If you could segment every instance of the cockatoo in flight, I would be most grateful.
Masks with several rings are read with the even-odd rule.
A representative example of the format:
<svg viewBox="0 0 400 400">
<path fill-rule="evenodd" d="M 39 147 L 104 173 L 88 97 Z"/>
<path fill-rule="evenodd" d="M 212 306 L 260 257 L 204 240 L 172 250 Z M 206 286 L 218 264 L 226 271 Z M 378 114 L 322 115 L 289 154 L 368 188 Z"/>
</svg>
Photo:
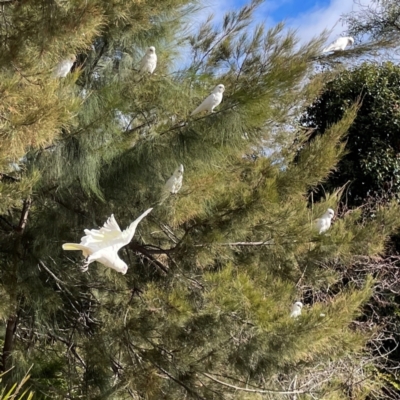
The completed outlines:
<svg viewBox="0 0 400 400">
<path fill-rule="evenodd" d="M 84 229 L 86 236 L 82 237 L 80 244 L 70 243 L 66 243 L 62 245 L 63 250 L 81 250 L 86 260 L 84 265 L 81 271 L 87 271 L 89 264 L 96 261 L 125 275 L 129 266 L 118 256 L 118 250 L 130 243 L 135 233 L 137 226 L 142 219 L 152 211 L 152 207 L 137 218 L 126 230 L 122 231 L 115 219 L 113 214 L 108 218 L 106 222 L 100 230 L 94 229 L 90 230 Z"/>
<path fill-rule="evenodd" d="M 69 55 L 68 58 L 67 58 L 63 60 L 57 65 L 53 71 L 52 76 L 52 77 L 57 78 L 64 78 L 70 71 L 76 59 L 75 55 Z"/>
<path fill-rule="evenodd" d="M 223 98 L 223 93 L 226 87 L 222 84 L 218 84 L 213 90 L 211 94 L 191 113 L 191 116 L 201 112 L 206 111 L 209 113 L 213 113 L 214 108 L 218 106 L 221 102 Z"/>
<path fill-rule="evenodd" d="M 157 65 L 157 56 L 155 52 L 155 48 L 156 47 L 152 46 L 147 49 L 147 50 L 145 54 L 140 62 L 140 72 L 143 73 L 148 73 L 152 74 L 154 71 Z"/>
<path fill-rule="evenodd" d="M 322 215 L 322 217 L 315 220 L 314 223 L 314 228 L 321 234 L 325 232 L 329 229 L 331 225 L 331 221 L 334 215 L 334 210 L 330 208 L 328 208 L 326 212 Z"/>
<path fill-rule="evenodd" d="M 173 174 L 164 185 L 164 190 L 173 194 L 175 194 L 181 189 L 183 180 L 183 176 L 184 168 L 182 164 L 174 171 L 174 173 Z"/>
<path fill-rule="evenodd" d="M 303 305 L 301 302 L 296 302 L 292 305 L 290 317 L 295 318 L 296 318 L 301 315 L 301 313 Z"/>
<path fill-rule="evenodd" d="M 354 41 L 355 40 L 351 37 L 341 37 L 337 39 L 337 40 L 327 47 L 328 48 L 323 49 L 323 53 L 334 51 L 345 50 L 345 48 L 349 45 L 353 45 Z"/>
</svg>

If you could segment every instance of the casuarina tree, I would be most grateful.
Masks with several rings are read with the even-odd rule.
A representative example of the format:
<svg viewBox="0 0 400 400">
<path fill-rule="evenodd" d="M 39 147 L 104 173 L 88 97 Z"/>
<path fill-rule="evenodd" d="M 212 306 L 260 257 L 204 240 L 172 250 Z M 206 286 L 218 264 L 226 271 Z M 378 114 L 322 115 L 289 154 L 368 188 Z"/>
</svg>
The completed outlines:
<svg viewBox="0 0 400 400">
<path fill-rule="evenodd" d="M 3 93 L 0 200 L 0 278 L 3 369 L 14 367 L 10 376 L 15 382 L 32 366 L 30 382 L 35 398 L 140 399 L 285 399 L 317 397 L 321 399 L 365 398 L 370 394 L 380 394 L 381 378 L 368 374 L 375 364 L 365 344 L 376 332 L 361 329 L 353 322 L 374 291 L 371 277 L 347 285 L 339 273 L 362 256 L 376 256 L 384 250 L 386 239 L 400 224 L 396 202 L 378 208 L 374 220 L 362 221 L 358 211 L 336 219 L 324 233 L 316 231 L 313 221 L 338 204 L 338 193 L 333 191 L 310 209 L 306 193 L 327 179 L 345 153 L 344 137 L 357 116 L 357 105 L 350 101 L 336 121 L 312 141 L 304 134 L 293 144 L 298 128 L 294 122 L 320 92 L 326 79 L 325 75 L 313 76 L 313 61 L 322 48 L 323 37 L 300 46 L 294 32 L 284 30 L 282 23 L 268 29 L 263 25 L 251 26 L 253 13 L 261 1 L 254 1 L 237 11 L 226 13 L 220 26 L 209 19 L 196 30 L 184 30 L 184 23 L 196 7 L 184 0 L 154 1 L 38 1 L 30 2 L 6 2 L 2 7 L 3 18 L 0 86 Z M 95 261 L 82 273 L 88 254 L 62 250 L 64 243 L 78 243 L 86 234 L 95 242 L 105 235 L 119 234 L 148 208 L 154 208 L 138 225 L 133 240 L 117 253 L 127 266 L 126 275 Z M 222 101 L 212 109 L 189 115 L 219 84 L 224 86 Z M 140 71 L 141 60 L 152 45 L 158 58 L 154 71 Z M 52 69 L 75 53 L 76 60 L 65 77 L 55 77 Z M 173 172 L 182 169 L 178 190 L 166 191 L 164 186 Z M 301 315 L 290 318 L 292 304 L 302 302 Z M 119 228 L 102 225 L 113 214 Z"/>
</svg>

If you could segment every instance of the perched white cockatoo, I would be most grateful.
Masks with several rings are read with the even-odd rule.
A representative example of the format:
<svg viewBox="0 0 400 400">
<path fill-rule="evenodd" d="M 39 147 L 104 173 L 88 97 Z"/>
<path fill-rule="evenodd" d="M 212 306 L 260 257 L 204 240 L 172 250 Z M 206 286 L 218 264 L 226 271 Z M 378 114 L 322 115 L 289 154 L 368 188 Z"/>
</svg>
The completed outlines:
<svg viewBox="0 0 400 400">
<path fill-rule="evenodd" d="M 118 256 L 118 251 L 124 246 L 130 243 L 134 235 L 138 224 L 145 216 L 151 212 L 152 208 L 150 208 L 137 218 L 126 230 L 122 231 L 118 225 L 113 214 L 108 218 L 106 222 L 100 230 L 94 229 L 90 230 L 84 229 L 86 236 L 82 237 L 80 244 L 70 243 L 66 243 L 62 245 L 63 250 L 81 250 L 86 260 L 82 270 L 87 271 L 89 264 L 96 261 L 125 275 L 129 266 Z"/>
<path fill-rule="evenodd" d="M 314 223 L 314 228 L 319 232 L 317 233 L 321 234 L 325 232 L 329 229 L 331 225 L 331 221 L 334 215 L 334 210 L 330 208 L 328 208 L 326 212 L 322 215 L 322 217 L 315 220 Z"/>
<path fill-rule="evenodd" d="M 155 52 L 155 48 L 156 47 L 152 46 L 147 49 L 147 50 L 145 54 L 140 62 L 140 72 L 143 73 L 147 73 L 145 72 L 152 74 L 154 71 L 156 67 L 157 63 L 157 56 Z"/>
<path fill-rule="evenodd" d="M 183 176 L 184 168 L 182 164 L 174 171 L 174 173 L 173 174 L 164 185 L 164 190 L 165 192 L 169 192 L 173 194 L 175 194 L 181 189 L 183 180 Z"/>
<path fill-rule="evenodd" d="M 345 48 L 349 45 L 353 45 L 354 41 L 355 40 L 351 37 L 340 37 L 334 42 L 326 48 L 324 49 L 323 50 L 324 53 L 334 51 L 345 50 Z"/>
<path fill-rule="evenodd" d="M 301 315 L 301 312 L 303 305 L 301 302 L 296 302 L 292 305 L 290 317 L 295 318 L 296 318 Z"/>
<path fill-rule="evenodd" d="M 70 54 L 67 58 L 63 60 L 57 65 L 53 71 L 52 76 L 52 77 L 57 78 L 64 78 L 70 71 L 76 59 L 75 55 Z"/>
<path fill-rule="evenodd" d="M 223 93 L 226 87 L 222 84 L 218 84 L 213 90 L 211 94 L 191 113 L 191 116 L 201 112 L 206 111 L 210 113 L 213 113 L 214 108 L 218 106 L 221 102 L 223 98 Z"/>
</svg>

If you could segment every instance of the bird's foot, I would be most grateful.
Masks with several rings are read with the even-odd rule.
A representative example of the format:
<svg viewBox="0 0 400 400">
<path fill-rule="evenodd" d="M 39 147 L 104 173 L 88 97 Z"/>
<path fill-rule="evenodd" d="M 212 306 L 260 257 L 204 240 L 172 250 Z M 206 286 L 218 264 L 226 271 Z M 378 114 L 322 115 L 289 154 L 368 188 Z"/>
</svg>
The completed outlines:
<svg viewBox="0 0 400 400">
<path fill-rule="evenodd" d="M 82 264 L 80 268 L 82 272 L 87 272 L 89 267 L 90 261 L 89 263 L 88 256 L 85 260 L 85 263 L 83 265 Z"/>
<path fill-rule="evenodd" d="M 82 272 L 87 272 L 88 270 L 89 265 L 90 264 L 87 263 L 83 264 L 80 268 Z"/>
</svg>

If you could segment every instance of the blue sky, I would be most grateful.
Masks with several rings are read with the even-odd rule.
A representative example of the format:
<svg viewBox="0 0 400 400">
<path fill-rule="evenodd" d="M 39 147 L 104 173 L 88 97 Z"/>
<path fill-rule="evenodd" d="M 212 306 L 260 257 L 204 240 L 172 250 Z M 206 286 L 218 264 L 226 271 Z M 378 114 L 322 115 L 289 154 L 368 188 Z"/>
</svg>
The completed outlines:
<svg viewBox="0 0 400 400">
<path fill-rule="evenodd" d="M 288 0 L 284 1 L 277 1 L 275 10 L 271 10 L 271 16 L 274 20 L 278 21 L 283 20 L 290 18 L 294 18 L 300 14 L 309 12 L 314 9 L 325 8 L 329 6 L 330 0 Z M 243 4 L 246 2 L 239 0 L 237 0 L 237 4 Z"/>
<path fill-rule="evenodd" d="M 332 31 L 328 40 L 331 41 L 342 35 L 347 28 L 340 19 L 342 15 L 360 9 L 359 2 L 364 6 L 372 4 L 373 0 L 358 0 L 354 3 L 353 0 L 265 0 L 264 4 L 255 12 L 255 20 L 258 22 L 265 22 L 268 26 L 272 26 L 278 22 L 285 20 L 287 26 L 296 29 L 301 40 L 306 41 L 320 34 L 324 29 Z M 248 2 L 245 0 L 201 0 L 206 7 L 202 12 L 204 19 L 209 13 L 214 13 L 219 20 L 226 11 L 239 8 Z"/>
</svg>

